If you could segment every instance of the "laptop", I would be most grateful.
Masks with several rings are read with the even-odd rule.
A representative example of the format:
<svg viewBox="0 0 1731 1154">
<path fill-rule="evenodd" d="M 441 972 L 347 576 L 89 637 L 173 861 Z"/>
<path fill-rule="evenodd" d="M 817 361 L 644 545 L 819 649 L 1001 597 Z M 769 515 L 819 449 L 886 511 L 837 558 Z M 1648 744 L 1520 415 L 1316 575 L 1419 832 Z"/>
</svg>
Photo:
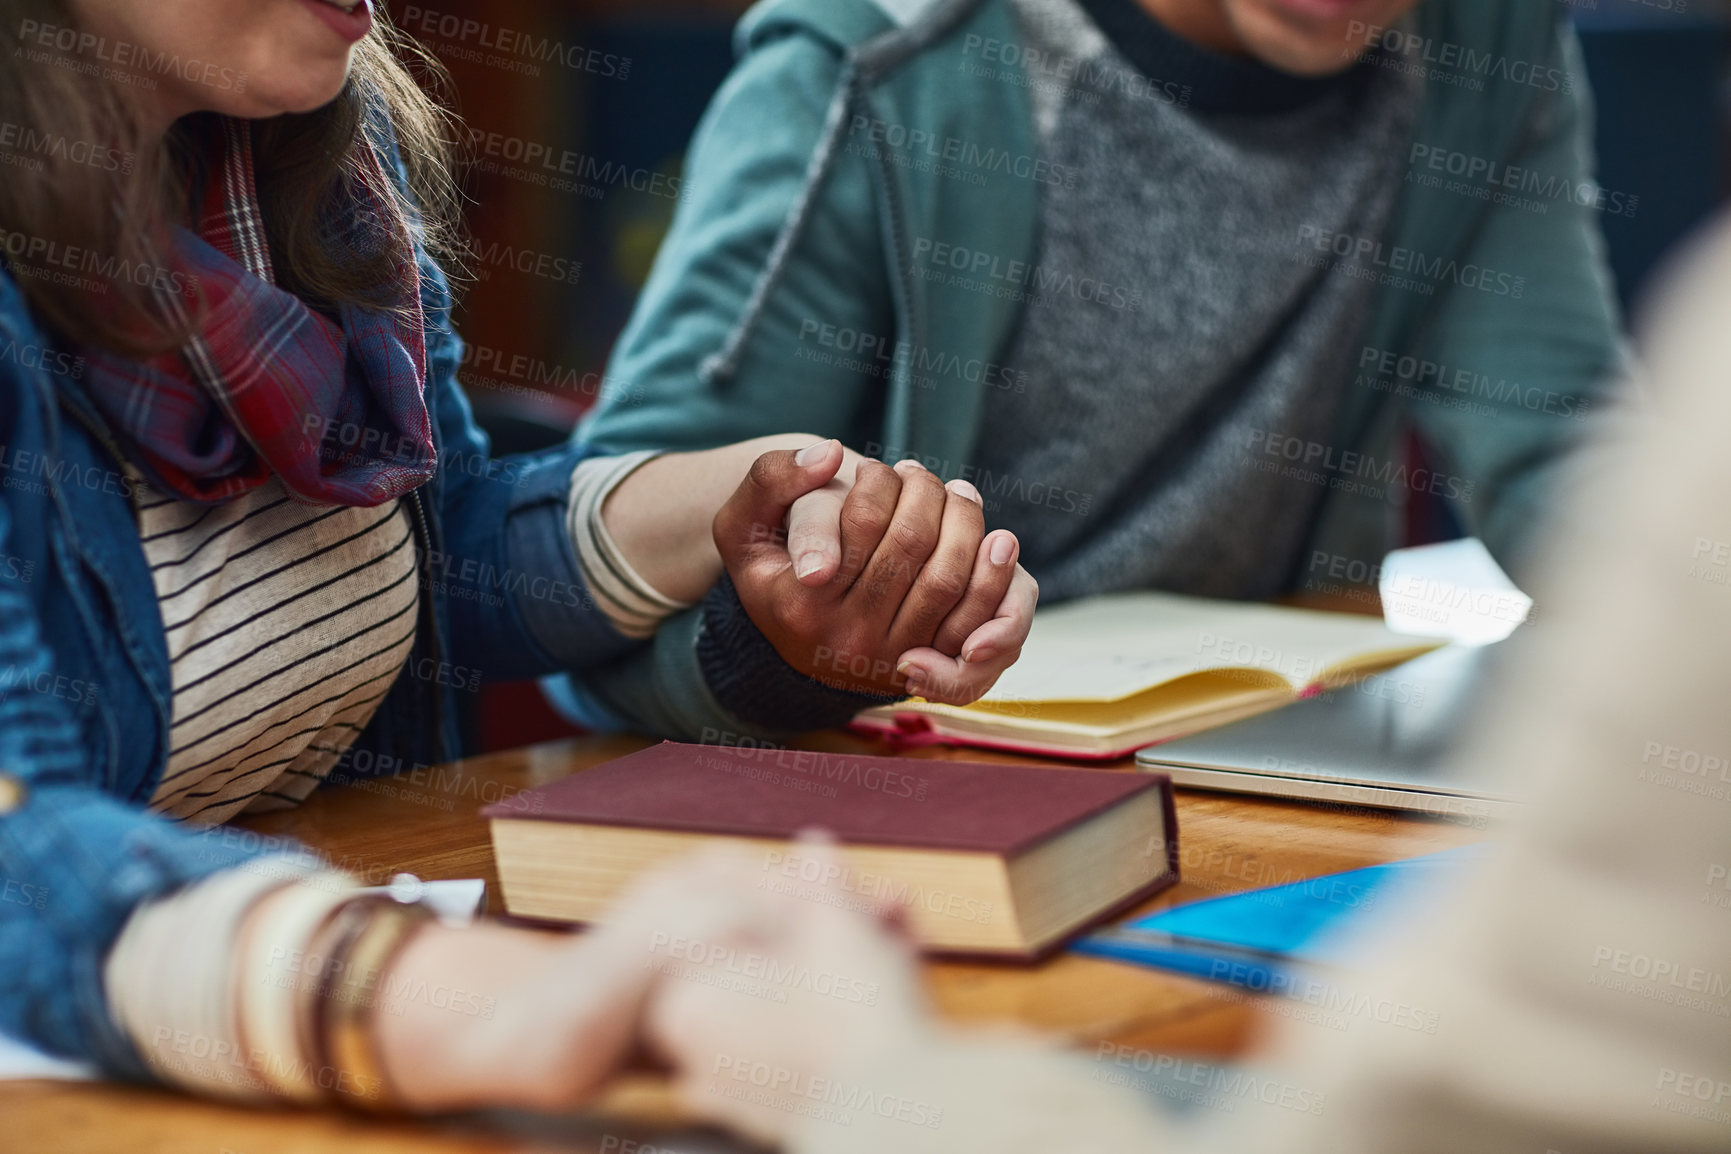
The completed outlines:
<svg viewBox="0 0 1731 1154">
<path fill-rule="evenodd" d="M 1338 690 L 1243 721 L 1145 748 L 1135 756 L 1140 769 L 1167 773 L 1178 786 L 1425 813 L 1476 826 L 1514 814 L 1517 803 L 1495 767 L 1450 757 L 1460 736 L 1469 733 L 1477 699 L 1506 646 L 1499 644 L 1479 648 L 1449 646 Z"/>
</svg>

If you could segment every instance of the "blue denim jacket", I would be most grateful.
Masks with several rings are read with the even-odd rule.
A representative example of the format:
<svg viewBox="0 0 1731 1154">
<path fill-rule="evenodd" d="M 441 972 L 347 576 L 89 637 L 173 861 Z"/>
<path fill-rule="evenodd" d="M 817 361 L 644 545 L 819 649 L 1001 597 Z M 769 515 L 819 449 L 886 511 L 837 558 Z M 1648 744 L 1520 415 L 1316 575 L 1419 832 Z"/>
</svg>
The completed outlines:
<svg viewBox="0 0 1731 1154">
<path fill-rule="evenodd" d="M 254 840 L 180 825 L 145 810 L 166 763 L 172 700 L 170 664 L 157 599 L 136 526 L 129 481 L 111 433 L 80 391 L 81 361 L 41 329 L 0 260 L 0 774 L 22 786 L 23 800 L 0 818 L 0 1031 L 134 1079 L 149 1077 L 130 1042 L 109 1018 L 102 980 L 103 959 L 128 916 L 141 902 L 266 853 Z M 743 611 L 729 581 L 719 582 L 680 637 L 703 676 L 675 693 L 660 672 L 670 647 L 645 645 L 620 635 L 589 597 L 564 520 L 571 470 L 593 450 L 576 445 L 494 460 L 456 378 L 463 346 L 449 324 L 451 297 L 442 272 L 421 258 L 430 408 L 440 467 L 431 481 L 404 499 L 417 536 L 422 611 L 412 656 L 369 725 L 334 773 L 343 778 L 400 771 L 461 755 L 453 698 L 456 690 L 580 670 L 655 687 L 618 715 L 623 724 L 679 737 L 835 726 L 879 699 L 831 689 L 788 667 Z"/>
<path fill-rule="evenodd" d="M 103 955 L 140 902 L 259 853 L 144 811 L 165 763 L 171 704 L 170 666 L 157 601 L 134 519 L 129 482 L 104 423 L 79 390 L 82 362 L 41 330 L 7 269 L 0 265 L 0 771 L 23 786 L 23 800 L 0 819 L 0 1030 L 59 1053 L 93 1059 L 117 1074 L 143 1076 L 136 1054 L 108 1016 L 101 978 Z M 608 661 L 638 646 L 615 630 L 588 598 L 565 526 L 564 510 L 570 472 L 586 450 L 566 446 L 543 454 L 493 460 L 456 380 L 462 345 L 449 326 L 450 294 L 439 270 L 423 259 L 429 396 L 440 464 L 436 477 L 404 501 L 416 531 L 424 597 L 414 655 L 384 702 L 347 765 L 375 769 L 433 761 L 460 753 L 452 693 L 485 680 L 519 680 Z"/>
</svg>

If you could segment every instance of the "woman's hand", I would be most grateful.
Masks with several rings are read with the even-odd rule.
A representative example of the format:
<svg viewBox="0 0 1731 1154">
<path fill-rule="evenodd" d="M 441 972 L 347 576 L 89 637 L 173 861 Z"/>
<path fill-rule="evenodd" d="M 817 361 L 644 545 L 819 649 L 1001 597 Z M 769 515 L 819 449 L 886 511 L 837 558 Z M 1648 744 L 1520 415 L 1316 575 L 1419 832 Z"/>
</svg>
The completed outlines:
<svg viewBox="0 0 1731 1154">
<path fill-rule="evenodd" d="M 380 983 L 380 1003 L 373 1017 L 376 1044 L 388 1083 L 407 1109 L 438 1111 L 507 1106 L 553 1111 L 579 1105 L 623 1062 L 635 1044 L 639 1018 L 654 975 L 614 950 L 594 949 L 587 938 L 482 923 L 464 930 L 430 925 L 409 942 Z"/>
<path fill-rule="evenodd" d="M 653 1047 L 673 1065 L 682 1101 L 701 1116 L 771 1145 L 782 1141 L 803 1116 L 793 1109 L 806 1101 L 776 1088 L 810 1087 L 871 1064 L 875 1057 L 917 1052 L 932 1034 L 911 947 L 886 921 L 887 907 L 876 916 L 856 911 L 862 899 L 833 882 L 802 883 L 787 893 L 761 889 L 762 870 L 742 855 L 715 854 L 672 867 L 695 882 L 699 876 L 735 912 L 683 946 L 684 969 L 664 974 L 649 999 L 644 1031 Z M 843 876 L 834 846 L 802 838 L 800 857 L 818 864 L 818 877 L 834 879 Z M 780 984 L 727 982 L 729 969 L 796 978 Z M 878 1087 L 843 1085 L 843 1094 L 873 1093 Z"/>
<path fill-rule="evenodd" d="M 762 1134 L 766 1120 L 723 1095 L 711 1101 L 702 1078 L 718 1054 L 809 1068 L 880 1045 L 900 1045 L 919 1028 L 923 1013 L 909 948 L 883 924 L 822 902 L 822 886 L 785 896 L 761 887 L 763 867 L 736 850 L 713 848 L 639 878 L 619 901 L 606 922 L 576 936 L 483 924 L 461 930 L 433 925 L 412 938 L 379 983 L 374 1037 L 390 1084 L 408 1109 L 434 1111 L 507 1106 L 557 1112 L 583 1104 L 648 1037 L 681 1067 L 681 1083 L 706 1114 Z M 822 980 L 793 985 L 782 1000 L 759 998 L 763 983 L 729 981 L 728 964 L 749 965 L 753 954 L 776 958 L 779 974 L 792 962 Z M 834 849 L 811 841 L 800 851 L 826 861 Z M 847 990 L 841 998 L 814 993 L 835 988 L 839 979 Z"/>
<path fill-rule="evenodd" d="M 905 461 L 893 469 L 871 460 L 847 461 L 838 442 L 826 441 L 795 451 L 763 453 L 715 518 L 714 539 L 746 610 L 789 665 L 812 678 L 853 691 L 920 695 L 961 702 L 977 699 L 1015 659 L 1031 625 L 1037 588 L 1015 564 L 1014 536 L 1002 531 L 985 536 L 980 496 L 966 481 L 944 484 L 918 464 Z M 790 549 L 789 509 L 801 496 L 820 491 L 838 496 L 836 541 L 828 542 L 821 527 L 800 530 L 804 576 Z M 832 487 L 843 466 L 852 466 L 855 478 L 843 494 Z"/>
<path fill-rule="evenodd" d="M 710 531 L 716 513 L 761 454 L 780 449 L 800 449 L 818 439 L 797 433 L 755 438 L 710 450 L 666 454 L 644 463 L 616 487 L 603 505 L 602 518 L 620 551 L 647 583 L 675 602 L 698 601 L 721 576 L 724 569 Z M 862 458 L 850 453 L 842 474 L 851 483 L 853 464 Z"/>
<path fill-rule="evenodd" d="M 577 935 L 526 930 L 485 923 L 461 929 L 432 925 L 413 937 L 378 984 L 379 1005 L 373 1017 L 376 1043 L 390 1084 L 406 1107 L 423 1112 L 507 1106 L 553 1111 L 568 1109 L 588 1099 L 638 1047 L 647 997 L 656 983 L 682 964 L 670 951 L 671 942 L 715 940 L 743 932 L 766 917 L 761 899 L 734 869 L 713 870 L 710 854 L 699 853 L 680 865 L 646 875 L 628 889 L 606 922 Z"/>
</svg>

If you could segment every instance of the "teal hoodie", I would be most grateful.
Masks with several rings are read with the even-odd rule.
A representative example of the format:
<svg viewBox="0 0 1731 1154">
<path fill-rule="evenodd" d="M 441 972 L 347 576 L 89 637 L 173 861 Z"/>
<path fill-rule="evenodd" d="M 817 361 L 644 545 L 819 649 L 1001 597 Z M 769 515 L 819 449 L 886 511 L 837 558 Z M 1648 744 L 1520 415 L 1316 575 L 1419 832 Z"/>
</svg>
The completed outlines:
<svg viewBox="0 0 1731 1154">
<path fill-rule="evenodd" d="M 944 477 L 969 476 L 984 405 L 1007 381 L 996 369 L 1020 316 L 1017 302 L 919 276 L 937 242 L 1007 265 L 1037 260 L 1040 183 L 1021 161 L 1038 155 L 1028 86 L 1002 77 L 1021 60 L 1019 27 L 1008 0 L 765 0 L 749 12 L 735 33 L 739 60 L 693 138 L 681 205 L 608 372 L 616 383 L 576 435 L 606 451 L 704 448 L 769 432 L 801 431 L 837 437 L 874 457 L 917 457 Z M 1466 528 L 1517 572 L 1534 539 L 1550 482 L 1590 425 L 1573 417 L 1594 409 L 1619 365 L 1619 322 L 1592 196 L 1591 103 L 1578 46 L 1557 5 L 1511 0 L 1426 0 L 1397 28 L 1362 38 L 1397 50 L 1396 64 L 1427 70 L 1405 186 L 1388 236 L 1363 240 L 1392 274 L 1415 273 L 1435 290 L 1384 287 L 1364 336 L 1364 363 L 1321 467 L 1349 470 L 1363 455 L 1390 462 L 1410 430 L 1445 471 L 1472 487 L 1456 511 Z M 1401 542 L 1401 486 L 1333 486 L 1310 536 L 1310 550 L 1373 562 Z M 701 694 L 690 618 L 664 629 L 653 654 L 639 659 L 642 688 L 565 686 L 554 695 L 591 723 L 647 692 Z M 1497 182 L 1529 179 L 1583 193 L 1550 198 L 1543 213 L 1496 207 Z M 984 184 L 944 169 L 962 148 Z"/>
</svg>

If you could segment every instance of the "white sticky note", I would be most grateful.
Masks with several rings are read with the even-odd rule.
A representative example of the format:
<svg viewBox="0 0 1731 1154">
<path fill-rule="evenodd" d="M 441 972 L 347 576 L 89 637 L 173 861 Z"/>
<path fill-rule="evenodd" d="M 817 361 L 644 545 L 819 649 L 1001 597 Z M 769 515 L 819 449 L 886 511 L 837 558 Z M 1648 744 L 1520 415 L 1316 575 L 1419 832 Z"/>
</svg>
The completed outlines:
<svg viewBox="0 0 1731 1154">
<path fill-rule="evenodd" d="M 83 1081 L 98 1077 L 95 1067 L 87 1063 L 71 1061 L 50 1055 L 20 1040 L 0 1033 L 0 1080 L 66 1080 Z"/>
<path fill-rule="evenodd" d="M 1391 551 L 1383 563 L 1379 585 L 1386 625 L 1397 632 L 1443 638 L 1468 646 L 1483 646 L 1506 639 L 1530 614 L 1533 599 L 1516 586 L 1477 538 L 1466 538 L 1441 544 Z"/>
<path fill-rule="evenodd" d="M 410 874 L 397 874 L 389 885 L 366 888 L 363 892 L 388 894 L 400 901 L 420 901 L 432 909 L 442 923 L 454 926 L 463 926 L 472 923 L 482 907 L 485 895 L 484 879 L 461 879 L 424 881 Z"/>
</svg>

